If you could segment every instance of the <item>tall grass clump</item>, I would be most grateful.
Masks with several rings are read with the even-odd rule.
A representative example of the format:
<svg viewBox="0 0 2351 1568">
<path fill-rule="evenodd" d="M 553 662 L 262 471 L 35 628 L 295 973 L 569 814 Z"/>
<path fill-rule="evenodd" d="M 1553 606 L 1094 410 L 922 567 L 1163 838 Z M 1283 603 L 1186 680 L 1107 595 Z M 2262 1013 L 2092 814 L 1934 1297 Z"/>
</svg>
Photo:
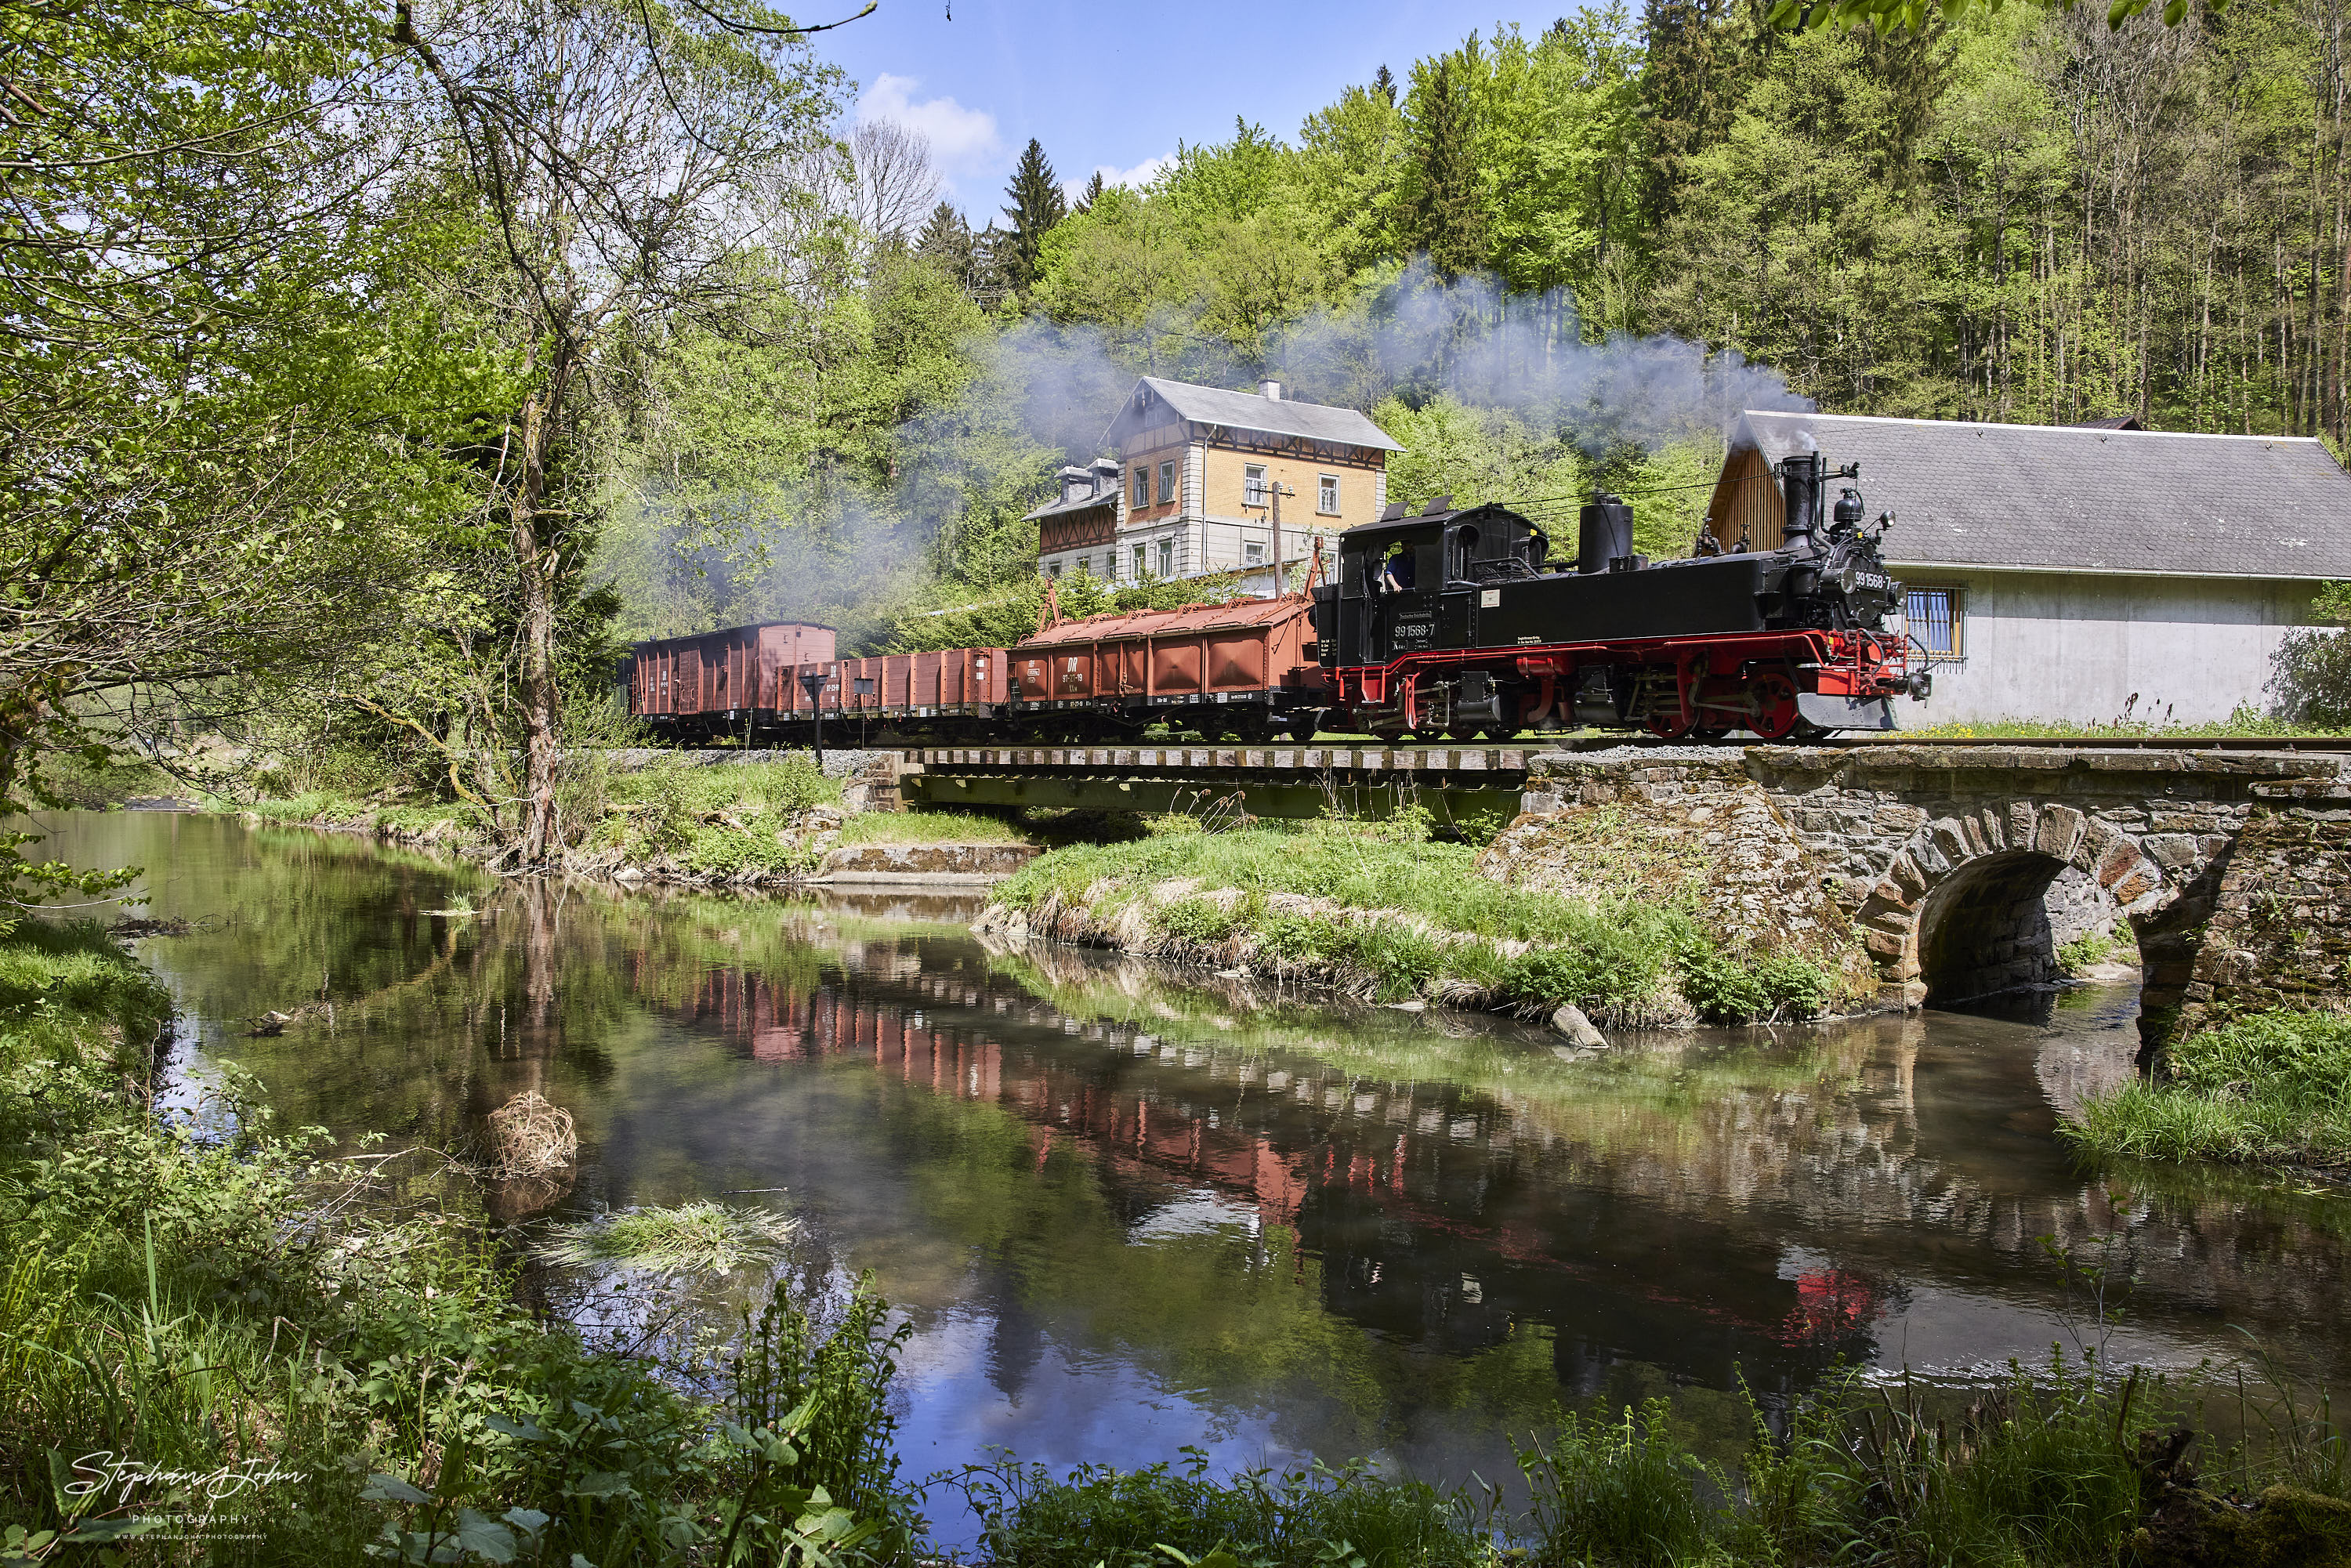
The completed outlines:
<svg viewBox="0 0 2351 1568">
<path fill-rule="evenodd" d="M 2153 1081 L 2128 1083 L 2111 1095 L 2086 1101 L 2060 1129 L 2076 1146 L 2095 1155 L 2166 1160 L 2209 1159 L 2340 1166 L 2351 1163 L 2351 1013 L 2280 1009 L 2245 1016 L 2189 1036 L 2168 1050 Z"/>
<path fill-rule="evenodd" d="M 1617 1419 L 1584 1419 L 1569 1412 L 1552 1438 L 1516 1450 L 1530 1490 L 1529 1521 L 1546 1562 L 1620 1563 L 1625 1568 L 1668 1568 L 1706 1559 L 1730 1532 L 1729 1485 L 1720 1473 L 1694 1456 L 1673 1433 L 1664 1400 L 1651 1400 L 1637 1412 L 1626 1406 Z"/>
</svg>

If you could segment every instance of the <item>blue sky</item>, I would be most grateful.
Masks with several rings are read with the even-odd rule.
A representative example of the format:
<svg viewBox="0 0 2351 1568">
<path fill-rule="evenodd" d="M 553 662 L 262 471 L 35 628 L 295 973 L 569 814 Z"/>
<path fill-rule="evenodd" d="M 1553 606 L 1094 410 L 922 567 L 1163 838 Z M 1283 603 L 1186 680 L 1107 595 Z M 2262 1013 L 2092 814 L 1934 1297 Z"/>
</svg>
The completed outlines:
<svg viewBox="0 0 2351 1568">
<path fill-rule="evenodd" d="M 1490 37 L 1499 18 L 1534 31 L 1576 5 L 1565 0 L 1466 7 L 1421 0 L 1388 0 L 1368 6 L 1331 0 L 1165 0 L 1154 5 L 1047 3 L 1025 0 L 883 0 L 877 13 L 812 41 L 860 85 L 858 114 L 895 119 L 926 133 L 953 198 L 978 227 L 1000 209 L 1002 187 L 1028 139 L 1037 137 L 1065 183 L 1080 184 L 1098 167 L 1112 180 L 1144 173 L 1179 142 L 1225 140 L 1238 112 L 1290 140 L 1307 114 L 1332 100 L 1346 84 L 1368 82 L 1383 63 L 1402 78 L 1415 58 L 1452 47 L 1474 28 Z M 862 0 L 799 0 L 789 8 L 799 21 L 827 21 L 853 11 Z"/>
</svg>

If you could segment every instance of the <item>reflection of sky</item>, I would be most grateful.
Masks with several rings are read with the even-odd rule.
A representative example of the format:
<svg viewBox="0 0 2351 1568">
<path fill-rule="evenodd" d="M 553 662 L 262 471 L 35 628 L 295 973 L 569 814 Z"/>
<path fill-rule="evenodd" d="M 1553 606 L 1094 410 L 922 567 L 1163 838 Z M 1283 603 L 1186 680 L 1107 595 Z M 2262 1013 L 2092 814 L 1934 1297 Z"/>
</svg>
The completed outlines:
<svg viewBox="0 0 2351 1568">
<path fill-rule="evenodd" d="M 900 1385 L 907 1402 L 907 1416 L 897 1436 L 902 1475 L 913 1479 L 981 1458 L 990 1448 L 1009 1448 L 1023 1462 L 1042 1462 L 1059 1473 L 1081 1464 L 1111 1465 L 1124 1471 L 1178 1458 L 1185 1445 L 1207 1450 L 1214 1472 L 1302 1461 L 1311 1457 L 1279 1444 L 1270 1412 L 1212 1407 L 1192 1392 L 1171 1390 L 1124 1359 L 1054 1344 L 1047 1346 L 1011 1396 L 991 1383 L 991 1345 L 1004 1327 L 990 1317 L 958 1311 L 910 1340 L 901 1362 Z M 942 1544 L 967 1549 L 975 1544 L 978 1524 L 955 1489 L 937 1486 L 928 1493 L 925 1511 Z"/>
</svg>

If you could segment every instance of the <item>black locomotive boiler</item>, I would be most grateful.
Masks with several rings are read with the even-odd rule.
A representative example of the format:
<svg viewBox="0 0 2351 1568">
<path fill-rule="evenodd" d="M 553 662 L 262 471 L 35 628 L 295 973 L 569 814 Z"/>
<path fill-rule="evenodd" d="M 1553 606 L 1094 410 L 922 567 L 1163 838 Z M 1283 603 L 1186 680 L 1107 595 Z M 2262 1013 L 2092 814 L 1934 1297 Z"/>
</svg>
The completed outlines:
<svg viewBox="0 0 2351 1568">
<path fill-rule="evenodd" d="M 1455 510 L 1445 497 L 1415 517 L 1399 508 L 1341 536 L 1335 578 L 1313 591 L 1317 656 L 1332 681 L 1331 727 L 1361 729 L 1382 738 L 1505 736 L 1528 728 L 1596 727 L 1712 741 L 1738 728 L 1774 740 L 1894 727 L 1891 697 L 1927 695 L 1928 674 L 1910 666 L 1907 638 L 1885 629 L 1902 595 L 1880 552 L 1890 515 L 1867 526 L 1860 491 L 1847 486 L 1824 518 L 1825 480 L 1858 477 L 1857 465 L 1832 472 L 1817 452 L 1789 456 L 1776 466 L 1785 501 L 1784 541 L 1777 549 L 1721 551 L 1655 563 L 1633 552 L 1631 508 L 1604 493 L 1583 508 L 1573 570 L 1549 568 L 1547 538 L 1523 516 L 1498 504 Z"/>
</svg>

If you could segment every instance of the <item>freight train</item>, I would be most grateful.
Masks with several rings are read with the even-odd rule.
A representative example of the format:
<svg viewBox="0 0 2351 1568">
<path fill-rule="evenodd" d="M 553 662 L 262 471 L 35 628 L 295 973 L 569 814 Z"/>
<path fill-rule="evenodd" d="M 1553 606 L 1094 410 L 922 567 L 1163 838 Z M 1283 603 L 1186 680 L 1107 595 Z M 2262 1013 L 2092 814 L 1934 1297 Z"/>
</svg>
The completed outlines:
<svg viewBox="0 0 2351 1568">
<path fill-rule="evenodd" d="M 1816 451 L 1781 461 L 1784 542 L 1771 550 L 1723 549 L 1707 535 L 1692 558 L 1653 562 L 1634 551 L 1630 507 L 1604 493 L 1582 508 L 1574 563 L 1553 568 L 1545 533 L 1518 511 L 1495 504 L 1456 509 L 1444 497 L 1411 516 L 1400 506 L 1340 536 L 1335 574 L 1297 595 L 1048 622 L 1018 644 L 840 660 L 829 628 L 773 623 L 638 644 L 623 669 L 629 709 L 665 739 L 804 745 L 823 730 L 835 743 L 1081 742 L 1132 738 L 1155 723 L 1220 739 L 1310 738 L 1320 730 L 1370 734 L 1383 740 L 1486 737 L 1586 727 L 1711 741 L 1740 730 L 1776 741 L 1894 727 L 1893 697 L 1928 695 L 1929 673 L 1886 621 L 1903 601 L 1880 548 L 1891 515 L 1867 525 L 1861 492 L 1849 486 L 1828 507 L 1827 480 L 1858 477 L 1857 465 L 1832 471 Z"/>
</svg>

